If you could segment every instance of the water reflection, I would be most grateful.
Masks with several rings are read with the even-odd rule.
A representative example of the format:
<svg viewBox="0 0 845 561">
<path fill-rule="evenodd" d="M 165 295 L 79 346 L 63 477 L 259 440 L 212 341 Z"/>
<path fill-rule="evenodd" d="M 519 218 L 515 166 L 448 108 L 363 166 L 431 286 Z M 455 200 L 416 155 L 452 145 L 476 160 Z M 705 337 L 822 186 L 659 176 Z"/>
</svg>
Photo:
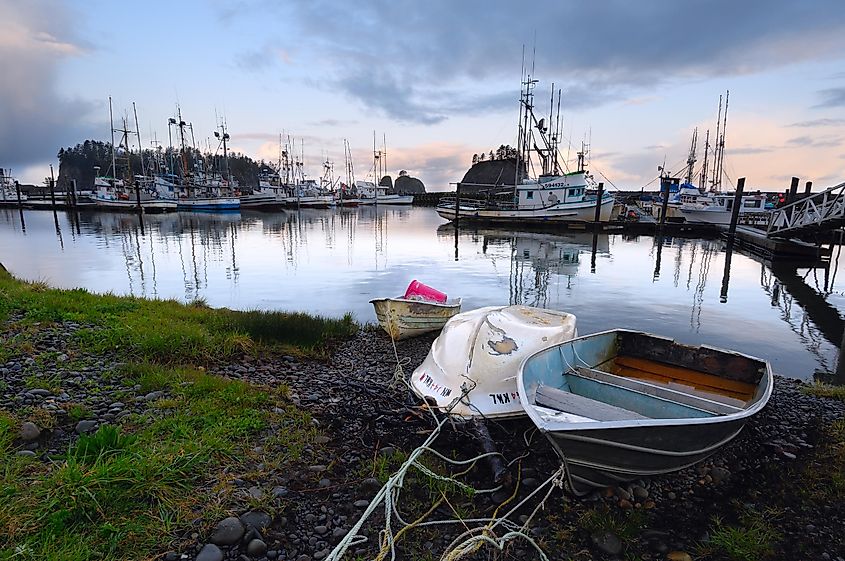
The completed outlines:
<svg viewBox="0 0 845 561">
<path fill-rule="evenodd" d="M 299 212 L 149 215 L 142 226 L 136 214 L 0 210 L 0 261 L 18 276 L 46 281 L 54 285 L 187 301 L 202 299 L 216 307 L 305 310 L 335 316 L 351 310 L 361 321 L 373 321 L 370 298 L 400 294 L 414 277 L 464 300 L 465 309 L 507 303 L 562 309 L 577 314 L 580 333 L 622 327 L 660 333 L 682 341 L 726 347 L 770 359 L 778 372 L 802 378 L 833 370 L 844 327 L 838 310 L 845 307 L 845 292 L 839 287 L 835 266 L 773 264 L 737 251 L 722 240 L 504 229 L 455 227 L 443 223 L 431 209 L 367 207 L 357 209 L 303 210 Z"/>
</svg>

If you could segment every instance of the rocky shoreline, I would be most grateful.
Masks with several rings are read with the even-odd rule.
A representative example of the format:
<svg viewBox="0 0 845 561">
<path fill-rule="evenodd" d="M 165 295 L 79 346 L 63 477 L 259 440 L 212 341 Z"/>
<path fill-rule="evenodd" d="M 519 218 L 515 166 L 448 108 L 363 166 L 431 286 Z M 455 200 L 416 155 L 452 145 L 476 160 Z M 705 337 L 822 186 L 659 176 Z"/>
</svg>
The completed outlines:
<svg viewBox="0 0 845 561">
<path fill-rule="evenodd" d="M 409 404 L 407 388 L 390 386 L 396 368 L 392 345 L 384 333 L 368 328 L 338 345 L 328 361 L 303 360 L 287 355 L 243 356 L 240 360 L 206 365 L 207 372 L 267 387 L 288 386 L 290 402 L 310 415 L 317 436 L 289 461 L 280 464 L 269 451 L 283 429 L 266 430 L 250 444 L 250 451 L 227 476 L 230 484 L 216 492 L 216 507 L 198 512 L 191 528 L 182 528 L 170 544 L 161 544 L 161 559 L 227 560 L 324 560 L 357 520 L 386 477 L 434 428 L 430 416 Z M 743 528 L 770 542 L 769 559 L 819 559 L 845 561 L 845 499 L 825 493 L 825 476 L 831 472 L 828 429 L 845 416 L 845 403 L 802 393 L 802 383 L 778 376 L 771 401 L 737 439 L 703 463 L 678 473 L 598 492 L 579 500 L 555 490 L 529 526 L 532 539 L 553 559 L 739 559 L 741 554 L 713 538 L 727 536 L 726 528 Z M 27 416 L 15 444 L 16 454 L 43 461 L 59 457 L 77 437 L 108 424 L 118 425 L 135 413 L 148 412 L 167 397 L 166 392 L 143 392 L 139 385 L 128 385 L 115 374 L 121 363 L 117 357 L 68 352 L 68 342 L 81 325 L 69 322 L 41 328 L 31 339 L 31 352 L 0 363 L 0 409 Z M 502 503 L 516 504 L 554 474 L 560 464 L 550 447 L 526 420 L 489 424 L 490 433 L 508 463 L 515 486 L 489 494 L 450 494 L 428 519 L 480 518 L 491 516 Z M 397 543 L 398 559 L 437 559 L 466 527 L 459 524 L 408 531 Z M 468 459 L 482 452 L 468 427 L 455 424 L 438 437 L 434 447 L 445 456 Z M 417 486 L 404 489 L 402 510 L 408 521 L 438 501 L 437 488 L 416 477 Z M 345 559 L 373 559 L 378 553 L 378 536 L 384 522 L 383 509 L 363 527 L 369 541 L 353 546 Z M 407 359 L 406 376 L 426 357 L 432 337 L 397 343 L 398 357 Z M 461 479 L 478 489 L 492 487 L 489 468 L 481 463 Z M 537 559 L 527 543 L 514 542 L 492 559 Z M 521 523 L 538 503 L 530 500 L 514 517 Z M 493 553 L 484 549 L 468 559 L 489 559 Z M 14 337 L 8 323 L 2 337 Z"/>
</svg>

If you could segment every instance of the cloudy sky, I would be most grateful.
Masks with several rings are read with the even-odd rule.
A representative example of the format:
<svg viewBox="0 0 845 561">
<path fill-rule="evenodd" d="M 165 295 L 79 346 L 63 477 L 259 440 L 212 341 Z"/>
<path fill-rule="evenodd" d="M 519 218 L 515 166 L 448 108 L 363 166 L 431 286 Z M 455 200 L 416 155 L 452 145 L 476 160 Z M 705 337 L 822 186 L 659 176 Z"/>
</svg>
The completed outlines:
<svg viewBox="0 0 845 561">
<path fill-rule="evenodd" d="M 574 158 L 575 147 L 587 138 L 591 145 L 590 167 L 598 177 L 622 188 L 637 189 L 651 182 L 663 161 L 673 171 L 682 168 L 693 129 L 715 129 L 720 93 L 731 90 L 725 166 L 731 180 L 744 175 L 752 188 L 781 189 L 793 175 L 813 181 L 817 189 L 845 180 L 845 7 L 840 0 L 771 0 L 531 2 L 429 0 L 337 1 L 205 0 L 126 2 L 103 0 L 0 0 L 0 165 L 25 182 L 40 182 L 59 149 L 89 138 L 109 140 L 108 97 L 112 96 L 117 118 L 138 106 L 142 143 L 167 142 L 167 123 L 178 103 L 203 146 L 212 135 L 217 118 L 225 116 L 235 149 L 258 158 L 276 159 L 280 132 L 301 141 L 312 176 L 328 156 L 342 169 L 344 137 L 352 144 L 357 176 L 371 166 L 373 132 L 386 141 L 390 171 L 404 169 L 421 178 L 430 190 L 446 190 L 465 173 L 473 154 L 515 141 L 523 44 L 533 59 L 543 108 L 552 82 L 563 89 L 564 153 Z"/>
</svg>

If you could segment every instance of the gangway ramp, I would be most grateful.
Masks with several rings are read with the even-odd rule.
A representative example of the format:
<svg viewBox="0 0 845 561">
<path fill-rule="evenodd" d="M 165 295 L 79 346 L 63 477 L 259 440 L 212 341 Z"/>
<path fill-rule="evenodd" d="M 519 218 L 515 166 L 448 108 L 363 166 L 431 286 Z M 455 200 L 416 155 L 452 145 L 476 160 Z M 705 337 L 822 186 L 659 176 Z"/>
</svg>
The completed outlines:
<svg viewBox="0 0 845 561">
<path fill-rule="evenodd" d="M 773 238 L 790 237 L 812 232 L 831 230 L 845 226 L 845 182 L 829 188 L 824 191 L 791 203 L 773 211 L 767 230 L 767 237 Z"/>
</svg>

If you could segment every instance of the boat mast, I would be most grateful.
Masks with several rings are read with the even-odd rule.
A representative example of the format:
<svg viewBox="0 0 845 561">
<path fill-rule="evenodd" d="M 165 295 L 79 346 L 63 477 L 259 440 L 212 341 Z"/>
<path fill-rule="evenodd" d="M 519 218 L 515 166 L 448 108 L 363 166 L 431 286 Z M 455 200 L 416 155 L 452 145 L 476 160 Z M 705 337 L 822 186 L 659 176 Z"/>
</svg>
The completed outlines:
<svg viewBox="0 0 845 561">
<path fill-rule="evenodd" d="M 113 177 L 112 186 L 116 185 L 115 184 L 114 178 L 116 178 L 116 166 L 115 147 L 114 126 L 113 122 L 112 99 L 109 95 L 109 104 L 110 122 L 111 138 L 112 160 L 112 175 Z"/>
<path fill-rule="evenodd" d="M 717 174 L 718 170 L 719 148 L 719 141 L 721 126 L 722 102 L 722 97 L 720 94 L 719 104 L 719 108 L 717 116 L 717 128 L 715 137 L 714 158 L 714 171 L 711 183 L 711 190 L 716 191 L 717 189 L 718 178 Z"/>
<path fill-rule="evenodd" d="M 718 190 L 721 192 L 723 168 L 725 141 L 726 125 L 728 112 L 729 96 L 729 90 L 726 91 L 725 104 L 725 108 L 722 125 L 721 135 L 718 139 L 719 155 L 716 163 L 718 171 L 717 170 L 718 178 Z"/>
<path fill-rule="evenodd" d="M 706 189 L 706 185 L 708 172 L 708 154 L 710 146 L 709 143 L 709 128 L 706 132 L 706 137 L 704 151 L 704 157 L 702 170 L 699 184 L 701 188 Z"/>
<path fill-rule="evenodd" d="M 694 165 L 696 161 L 697 128 L 696 126 L 693 133 L 691 143 L 690 150 L 687 161 L 687 166 L 686 183 L 691 185 Z"/>
<path fill-rule="evenodd" d="M 133 111 L 135 120 L 137 141 L 138 139 L 140 161 L 142 176 L 146 176 L 146 169 L 144 164 L 144 160 L 142 144 L 141 140 L 136 106 L 135 102 L 133 102 Z"/>
</svg>

